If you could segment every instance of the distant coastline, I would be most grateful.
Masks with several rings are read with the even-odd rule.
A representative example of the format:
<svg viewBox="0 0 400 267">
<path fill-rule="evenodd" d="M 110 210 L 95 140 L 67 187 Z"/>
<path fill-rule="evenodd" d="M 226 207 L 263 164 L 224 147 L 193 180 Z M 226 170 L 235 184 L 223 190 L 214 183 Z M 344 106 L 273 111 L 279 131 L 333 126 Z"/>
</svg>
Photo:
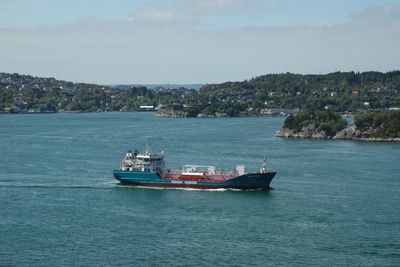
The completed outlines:
<svg viewBox="0 0 400 267">
<path fill-rule="evenodd" d="M 85 112 L 138 111 L 141 106 L 151 106 L 158 111 L 157 115 L 167 117 L 226 117 L 281 116 L 288 115 L 305 108 L 347 113 L 357 112 L 364 109 L 373 110 L 386 110 L 390 108 L 400 108 L 400 71 L 391 71 L 386 73 L 369 71 L 370 72 L 337 72 L 326 74 L 319 74 L 307 75 L 288 73 L 268 74 L 252 78 L 246 81 L 199 85 L 196 89 L 191 89 L 195 85 L 186 85 L 191 88 L 181 87 L 177 88 L 173 85 L 164 85 L 151 87 L 127 85 L 113 86 L 69 82 L 50 78 L 37 77 L 15 73 L 0 73 L 0 112 L 35 112 L 45 110 L 52 111 Z"/>
</svg>

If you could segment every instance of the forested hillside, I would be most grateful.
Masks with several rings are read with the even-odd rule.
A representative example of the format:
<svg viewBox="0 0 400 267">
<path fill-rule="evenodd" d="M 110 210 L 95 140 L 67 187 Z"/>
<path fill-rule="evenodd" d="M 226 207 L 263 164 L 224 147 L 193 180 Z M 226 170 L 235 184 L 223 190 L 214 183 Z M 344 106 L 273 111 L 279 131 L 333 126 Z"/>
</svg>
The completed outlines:
<svg viewBox="0 0 400 267">
<path fill-rule="evenodd" d="M 185 88 L 173 89 L 161 88 L 149 89 L 142 86 L 131 87 L 127 89 L 91 84 L 75 83 L 58 80 L 54 78 L 43 78 L 17 74 L 0 73 L 0 111 L 6 112 L 15 107 L 23 111 L 47 110 L 66 111 L 136 111 L 140 105 L 149 105 L 158 106 L 166 112 L 176 110 L 188 116 L 224 114 L 230 116 L 270 115 L 272 109 L 301 109 L 305 108 L 321 110 L 329 110 L 341 112 L 352 112 L 365 109 L 374 110 L 381 110 L 393 107 L 400 107 L 400 70 L 386 73 L 376 72 L 338 72 L 320 75 L 305 75 L 286 73 L 264 75 L 240 82 L 228 82 L 220 84 L 208 84 L 202 87 L 199 91 Z"/>
</svg>

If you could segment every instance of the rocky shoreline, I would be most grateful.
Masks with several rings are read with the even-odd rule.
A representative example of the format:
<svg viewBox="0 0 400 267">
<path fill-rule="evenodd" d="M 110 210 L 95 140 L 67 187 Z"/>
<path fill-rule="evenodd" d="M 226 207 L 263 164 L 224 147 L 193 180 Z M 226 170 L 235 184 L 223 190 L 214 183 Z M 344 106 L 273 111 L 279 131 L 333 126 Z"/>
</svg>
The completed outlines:
<svg viewBox="0 0 400 267">
<path fill-rule="evenodd" d="M 371 128 L 365 131 L 360 130 L 353 124 L 351 124 L 333 136 L 329 136 L 325 131 L 318 131 L 313 123 L 304 127 L 299 131 L 295 131 L 291 129 L 285 128 L 278 130 L 274 135 L 278 137 L 289 138 L 298 138 L 321 139 L 344 140 L 358 141 L 377 142 L 400 142 L 400 138 L 389 138 L 371 137 L 371 133 L 374 130 Z"/>
</svg>

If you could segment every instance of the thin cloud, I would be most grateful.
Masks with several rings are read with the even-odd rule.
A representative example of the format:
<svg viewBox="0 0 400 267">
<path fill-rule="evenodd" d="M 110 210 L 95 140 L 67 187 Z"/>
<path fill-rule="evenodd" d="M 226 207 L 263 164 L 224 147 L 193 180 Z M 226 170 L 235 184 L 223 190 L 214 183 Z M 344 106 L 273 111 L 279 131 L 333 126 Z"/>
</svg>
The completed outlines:
<svg viewBox="0 0 400 267">
<path fill-rule="evenodd" d="M 378 25 L 390 23 L 400 23 L 400 5 L 398 4 L 393 3 L 380 6 L 376 6 L 367 8 L 356 14 L 353 14 L 353 22 L 360 24 L 373 24 Z"/>
<path fill-rule="evenodd" d="M 152 27 L 156 26 L 164 28 L 172 26 L 173 27 L 180 27 L 180 28 L 204 26 L 211 27 L 207 22 L 206 15 L 213 15 L 214 17 L 223 16 L 233 16 L 252 17 L 267 10 L 266 5 L 260 0 L 204 0 L 200 1 L 194 0 L 176 0 L 173 5 L 164 7 L 159 4 L 143 5 L 132 13 L 127 19 L 129 22 L 146 27 Z"/>
<path fill-rule="evenodd" d="M 194 21 L 172 9 L 163 9 L 150 6 L 142 6 L 127 16 L 122 18 L 114 19 L 102 19 L 91 17 L 82 18 L 70 24 L 71 28 L 78 29 L 82 28 L 91 30 L 102 29 L 112 30 L 131 29 L 138 29 L 151 31 L 155 29 L 169 29 L 186 28 L 194 25 Z"/>
<path fill-rule="evenodd" d="M 252 14 L 261 12 L 267 10 L 267 6 L 262 1 L 258 0 L 204 0 L 200 1 L 196 0 L 177 0 L 176 3 L 178 9 L 181 10 L 188 11 L 199 14 L 243 14 L 250 13 Z"/>
<path fill-rule="evenodd" d="M 129 16 L 128 20 L 131 21 L 157 22 L 179 22 L 183 20 L 182 16 L 181 16 L 176 12 L 173 10 L 159 9 L 151 7 L 143 7 L 138 10 L 130 16 Z"/>
<path fill-rule="evenodd" d="M 66 80 L 102 83 L 163 83 L 167 81 L 186 83 L 222 82 L 229 80 L 241 80 L 254 76 L 274 72 L 284 72 L 311 73 L 353 70 L 378 70 L 383 71 L 398 69 L 400 37 L 396 8 L 367 10 L 355 16 L 351 22 L 339 24 L 328 24 L 321 22 L 300 25 L 267 27 L 262 26 L 252 27 L 235 26 L 229 29 L 219 29 L 193 26 L 194 19 L 180 14 L 177 6 L 152 8 L 142 6 L 129 16 L 120 19 L 108 20 L 99 20 L 89 18 L 69 27 L 37 30 L 10 30 L 0 29 L 0 35 L 4 41 L 0 43 L 0 67 L 1 71 L 26 73 L 42 76 L 53 76 Z M 375 28 L 375 19 L 381 15 L 385 9 L 392 22 Z M 362 19 L 369 22 L 359 24 Z"/>
</svg>

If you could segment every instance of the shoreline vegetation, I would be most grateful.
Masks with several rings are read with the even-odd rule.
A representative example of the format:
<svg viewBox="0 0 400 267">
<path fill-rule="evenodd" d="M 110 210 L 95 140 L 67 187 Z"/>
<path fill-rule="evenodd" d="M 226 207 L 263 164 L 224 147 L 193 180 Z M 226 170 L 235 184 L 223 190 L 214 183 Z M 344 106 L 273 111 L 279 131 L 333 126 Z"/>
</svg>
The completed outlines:
<svg viewBox="0 0 400 267">
<path fill-rule="evenodd" d="M 339 140 L 369 141 L 376 142 L 400 142 L 400 110 L 385 111 L 381 112 L 371 111 L 362 111 L 355 116 L 353 121 L 349 123 L 338 114 L 330 111 L 325 111 L 309 110 L 305 109 L 294 115 L 290 115 L 285 121 L 282 129 L 278 130 L 275 134 L 277 137 L 292 138 L 328 139 Z"/>
<path fill-rule="evenodd" d="M 198 90 L 181 87 L 175 89 L 165 88 L 161 86 L 150 89 L 143 86 L 112 86 L 70 82 L 49 78 L 44 78 L 18 74 L 0 73 L 0 113 L 71 112 L 141 111 L 141 107 L 148 107 L 159 116 L 172 117 L 215 117 L 264 116 L 286 116 L 306 108 L 346 113 L 354 113 L 364 109 L 375 110 L 383 110 L 400 107 L 400 71 L 384 72 L 336 72 L 327 74 L 311 75 L 304 75 L 288 73 L 270 74 L 264 75 L 239 82 L 227 82 L 219 84 L 206 84 Z"/>
<path fill-rule="evenodd" d="M 400 71 L 384 72 L 339 72 L 315 75 L 304 75 L 288 73 L 268 74 L 240 82 L 227 82 L 219 84 L 206 84 L 198 90 L 181 87 L 175 89 L 160 87 L 150 89 L 143 86 L 107 86 L 63 81 L 52 78 L 44 78 L 18 74 L 0 73 L 0 114 L 47 114 L 61 112 L 75 113 L 80 112 L 109 112 L 154 111 L 155 116 L 174 118 L 190 117 L 207 118 L 232 117 L 287 116 L 282 129 L 276 132 L 276 136 L 285 137 L 379 141 L 400 141 Z M 339 114 L 354 115 L 354 121 L 350 125 Z"/>
</svg>

